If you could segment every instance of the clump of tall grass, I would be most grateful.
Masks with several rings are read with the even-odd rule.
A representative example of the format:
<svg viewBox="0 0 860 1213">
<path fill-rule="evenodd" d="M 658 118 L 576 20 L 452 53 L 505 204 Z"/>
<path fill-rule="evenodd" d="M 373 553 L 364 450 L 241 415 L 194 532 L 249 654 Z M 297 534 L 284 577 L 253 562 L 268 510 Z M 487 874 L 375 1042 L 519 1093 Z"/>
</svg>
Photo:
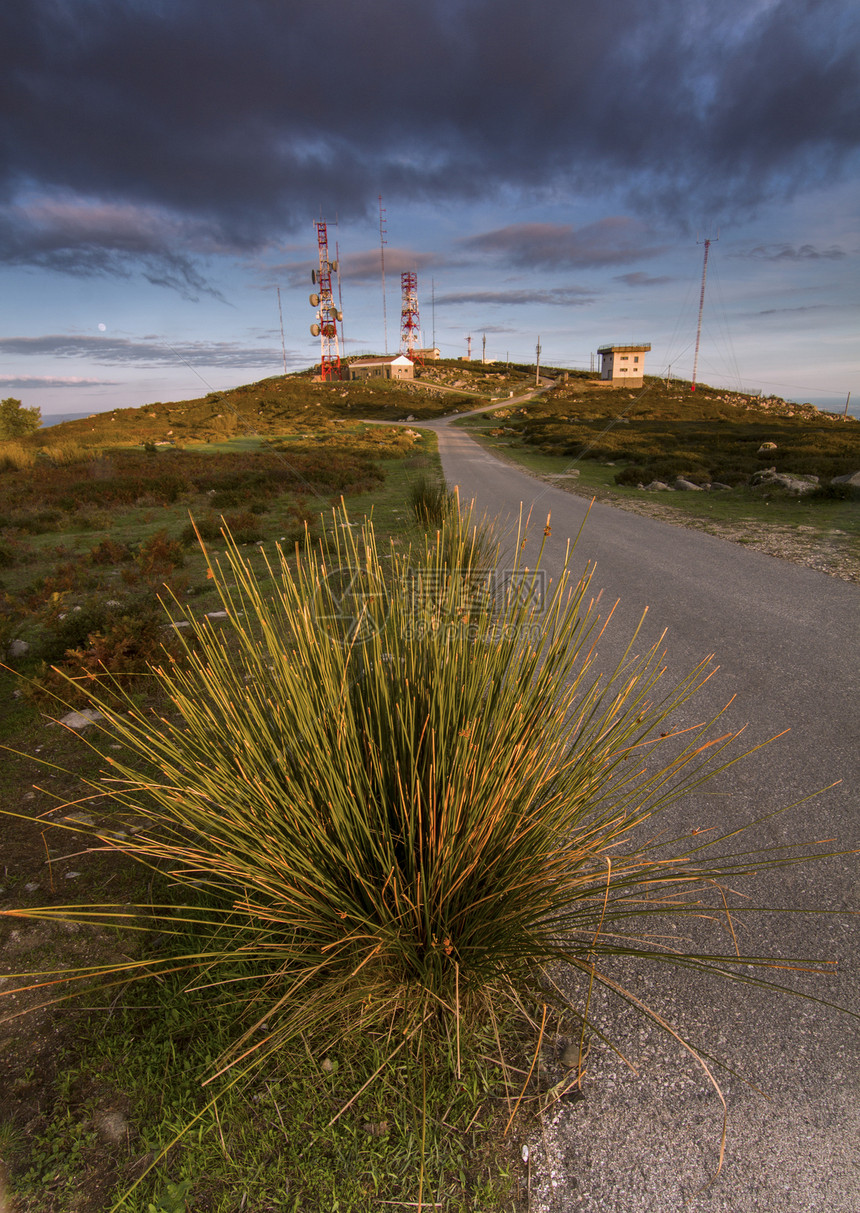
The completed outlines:
<svg viewBox="0 0 860 1213">
<path fill-rule="evenodd" d="M 84 446 L 81 442 L 66 440 L 61 442 L 54 442 L 41 448 L 41 455 L 50 460 L 54 466 L 68 466 L 93 460 L 94 453 L 93 448 Z"/>
<path fill-rule="evenodd" d="M 36 452 L 31 446 L 12 440 L 0 441 L 0 470 L 25 470 L 32 467 L 36 458 Z"/>
<path fill-rule="evenodd" d="M 426 527 L 441 527 L 446 521 L 451 519 L 455 508 L 454 496 L 440 478 L 421 474 L 410 485 L 409 502 L 419 524 Z"/>
<path fill-rule="evenodd" d="M 150 715 L 118 686 L 115 699 L 100 702 L 104 732 L 121 748 L 92 789 L 148 820 L 148 827 L 127 838 L 104 835 L 100 843 L 170 873 L 177 902 L 144 909 L 157 930 L 196 931 L 190 950 L 115 966 L 122 979 L 185 966 L 192 987 L 223 982 L 238 992 L 236 1042 L 217 1070 L 261 1060 L 303 1034 L 327 1044 L 356 1025 L 390 1031 L 392 1052 L 436 1029 L 458 1041 L 470 1018 L 491 1016 L 500 999 L 546 998 L 545 974 L 560 961 L 624 999 L 625 993 L 600 965 L 612 955 L 745 975 L 750 956 L 717 955 L 653 937 L 648 924 L 658 914 L 701 915 L 708 904 L 727 914 L 719 881 L 760 870 L 794 852 L 720 854 L 726 840 L 688 836 L 660 842 L 654 818 L 737 757 L 719 718 L 679 734 L 668 723 L 711 675 L 708 658 L 677 682 L 667 682 L 660 642 L 636 656 L 637 635 L 616 668 L 598 673 L 594 653 L 604 625 L 590 597 L 591 572 L 575 576 L 571 556 L 543 593 L 539 569 L 525 567 L 521 543 L 505 576 L 471 557 L 476 534 L 467 510 L 415 551 L 379 553 L 371 523 L 353 533 L 343 512 L 320 541 L 277 556 L 258 574 L 233 543 L 208 568 L 228 617 L 220 629 L 175 606 L 192 626 L 184 660 L 154 669 L 169 710 Z M 140 926 L 140 909 L 66 908 L 16 913 Z"/>
</svg>

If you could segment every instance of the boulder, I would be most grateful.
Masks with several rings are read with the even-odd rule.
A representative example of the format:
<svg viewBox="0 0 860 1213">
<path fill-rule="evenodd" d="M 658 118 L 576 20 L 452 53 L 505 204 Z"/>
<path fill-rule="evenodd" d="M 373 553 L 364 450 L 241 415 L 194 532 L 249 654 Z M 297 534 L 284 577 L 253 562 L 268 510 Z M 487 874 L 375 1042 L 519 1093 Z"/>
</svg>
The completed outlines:
<svg viewBox="0 0 860 1213">
<path fill-rule="evenodd" d="M 731 491 L 731 486 L 721 482 L 711 482 L 708 486 L 709 490 L 714 491 Z"/>
<path fill-rule="evenodd" d="M 657 480 L 654 480 L 644 487 L 644 491 L 649 491 L 653 492 L 662 491 L 673 491 L 668 484 Z"/>
<path fill-rule="evenodd" d="M 59 723 L 74 730 L 81 730 L 103 719 L 103 715 L 95 709 L 84 709 L 79 712 L 72 711 L 60 719 Z"/>
<path fill-rule="evenodd" d="M 682 477 L 677 477 L 672 487 L 677 491 L 702 491 L 701 486 L 697 485 Z"/>
<path fill-rule="evenodd" d="M 832 483 L 837 484 L 846 484 L 851 486 L 860 488 L 860 469 L 856 472 L 851 474 L 843 475 L 832 478 Z"/>
<path fill-rule="evenodd" d="M 19 639 L 14 639 L 9 644 L 7 650 L 7 659 L 13 660 L 25 657 L 29 653 L 30 647 L 28 643 Z"/>
<path fill-rule="evenodd" d="M 816 475 L 800 475 L 788 473 L 777 473 L 775 469 L 768 469 L 754 474 L 751 479 L 751 486 L 757 488 L 771 488 L 782 489 L 793 495 L 802 495 L 813 491 L 818 487 L 819 479 Z"/>
<path fill-rule="evenodd" d="M 768 441 L 763 443 L 758 449 L 758 453 L 763 453 L 775 450 L 777 449 L 777 444 L 773 442 Z"/>
</svg>

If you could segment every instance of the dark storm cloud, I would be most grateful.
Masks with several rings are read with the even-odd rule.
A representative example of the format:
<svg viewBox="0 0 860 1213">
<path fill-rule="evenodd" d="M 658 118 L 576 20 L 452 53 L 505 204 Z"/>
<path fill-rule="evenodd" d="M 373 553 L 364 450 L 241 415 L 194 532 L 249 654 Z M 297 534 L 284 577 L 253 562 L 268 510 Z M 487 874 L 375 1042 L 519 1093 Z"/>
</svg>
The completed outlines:
<svg viewBox="0 0 860 1213">
<path fill-rule="evenodd" d="M 21 265 L 41 268 L 81 277 L 105 276 L 129 278 L 136 272 L 153 284 L 165 286 L 194 301 L 204 294 L 224 300 L 222 294 L 205 280 L 192 258 L 178 249 L 189 248 L 208 253 L 214 244 L 211 234 L 188 222 L 178 223 L 167 216 L 139 207 L 61 197 L 44 197 L 0 206 L 0 262 L 10 266 Z"/>
<path fill-rule="evenodd" d="M 616 281 L 620 281 L 631 287 L 645 287 L 665 284 L 671 282 L 673 279 L 667 276 L 650 276 L 643 272 L 638 271 L 614 276 Z"/>
<path fill-rule="evenodd" d="M 510 265 L 545 269 L 601 267 L 626 263 L 659 254 L 663 249 L 652 245 L 644 225 L 628 217 L 610 217 L 576 229 L 572 225 L 535 222 L 516 224 L 462 240 L 459 245 L 469 251 L 492 255 Z"/>
<path fill-rule="evenodd" d="M 369 282 L 376 282 L 380 279 L 381 262 L 380 249 L 344 254 L 340 264 L 340 275 L 343 280 Z M 399 276 L 402 272 L 418 272 L 442 263 L 441 258 L 431 253 L 420 253 L 410 249 L 393 246 L 386 246 L 384 255 L 386 274 Z"/>
<path fill-rule="evenodd" d="M 5 355 L 70 358 L 81 357 L 93 362 L 106 365 L 130 365 L 138 367 L 176 366 L 180 363 L 195 366 L 214 366 L 234 368 L 254 368 L 284 361 L 280 347 L 247 347 L 232 342 L 190 342 L 169 344 L 159 337 L 137 341 L 120 338 L 58 335 L 46 335 L 37 337 L 0 337 L 0 356 Z"/>
<path fill-rule="evenodd" d="M 594 292 L 573 287 L 544 290 L 516 290 L 465 292 L 450 293 L 437 296 L 436 301 L 437 305 L 487 305 L 516 305 L 539 304 L 563 306 L 580 306 L 593 303 L 596 297 Z"/>
<path fill-rule="evenodd" d="M 364 282 L 379 282 L 381 272 L 380 248 L 342 254 L 339 261 L 339 276 L 341 281 Z M 410 249 L 385 246 L 385 273 L 393 279 L 405 271 L 419 271 L 431 266 L 442 264 L 442 260 L 433 253 L 421 253 Z M 292 287 L 307 287 L 312 290 L 311 270 L 315 268 L 315 263 L 307 259 L 297 261 L 285 262 L 261 268 L 260 272 L 265 279 L 267 286 L 280 282 Z M 445 264 L 450 265 L 451 261 L 446 259 Z"/>
<path fill-rule="evenodd" d="M 738 253 L 731 254 L 731 256 L 740 258 L 776 262 L 795 262 L 825 260 L 838 260 L 846 257 L 846 252 L 838 246 L 820 249 L 810 244 L 805 244 L 797 247 L 784 243 L 771 245 L 760 245 Z"/>
<path fill-rule="evenodd" d="M 833 311 L 837 311 L 841 314 L 844 314 L 844 308 L 833 304 L 813 304 L 811 305 L 761 310 L 748 315 L 763 316 L 782 316 L 794 314 L 804 314 L 812 312 Z"/>
<path fill-rule="evenodd" d="M 330 0 L 325 5 L 289 0 L 6 0 L 0 9 L 0 204 L 6 204 L 0 246 L 15 264 L 49 265 L 74 273 L 127 273 L 135 263 L 152 279 L 194 296 L 208 288 L 198 266 L 201 231 L 209 231 L 212 251 L 254 254 L 323 212 L 346 219 L 373 214 L 380 191 L 390 200 L 418 199 L 453 207 L 464 201 L 615 193 L 640 213 L 689 222 L 747 210 L 766 198 L 832 180 L 849 164 L 858 144 L 857 13 L 841 0 L 727 0 L 715 7 L 696 0 L 616 0 L 608 5 L 576 0 L 426 0 L 420 7 L 393 0 Z M 13 210 L 23 196 L 84 199 L 163 217 L 152 246 L 131 248 L 110 231 L 81 238 L 60 223 L 49 233 Z"/>
</svg>

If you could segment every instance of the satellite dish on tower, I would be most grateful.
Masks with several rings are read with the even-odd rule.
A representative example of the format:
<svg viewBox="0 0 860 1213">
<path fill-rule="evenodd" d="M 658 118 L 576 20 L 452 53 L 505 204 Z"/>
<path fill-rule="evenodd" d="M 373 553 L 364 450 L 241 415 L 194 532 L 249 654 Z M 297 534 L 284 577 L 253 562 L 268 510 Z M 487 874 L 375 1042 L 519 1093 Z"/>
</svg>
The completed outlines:
<svg viewBox="0 0 860 1213">
<path fill-rule="evenodd" d="M 312 336 L 317 337 L 320 335 L 320 324 L 315 323 L 310 326 L 310 331 Z"/>
<path fill-rule="evenodd" d="M 317 293 L 312 293 L 309 297 L 310 305 L 313 307 L 318 307 L 320 302 L 320 297 Z"/>
</svg>

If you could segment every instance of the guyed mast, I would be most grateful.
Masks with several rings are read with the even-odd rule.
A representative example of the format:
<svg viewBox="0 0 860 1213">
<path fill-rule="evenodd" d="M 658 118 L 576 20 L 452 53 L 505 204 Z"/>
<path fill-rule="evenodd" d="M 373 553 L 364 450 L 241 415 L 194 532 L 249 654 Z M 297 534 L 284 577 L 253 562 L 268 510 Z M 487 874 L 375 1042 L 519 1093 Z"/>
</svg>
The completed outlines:
<svg viewBox="0 0 860 1213">
<path fill-rule="evenodd" d="M 691 393 L 696 391 L 697 371 L 702 324 L 708 263 L 711 239 L 707 238 L 704 242 L 704 253 L 697 328 L 692 376 Z"/>
</svg>

